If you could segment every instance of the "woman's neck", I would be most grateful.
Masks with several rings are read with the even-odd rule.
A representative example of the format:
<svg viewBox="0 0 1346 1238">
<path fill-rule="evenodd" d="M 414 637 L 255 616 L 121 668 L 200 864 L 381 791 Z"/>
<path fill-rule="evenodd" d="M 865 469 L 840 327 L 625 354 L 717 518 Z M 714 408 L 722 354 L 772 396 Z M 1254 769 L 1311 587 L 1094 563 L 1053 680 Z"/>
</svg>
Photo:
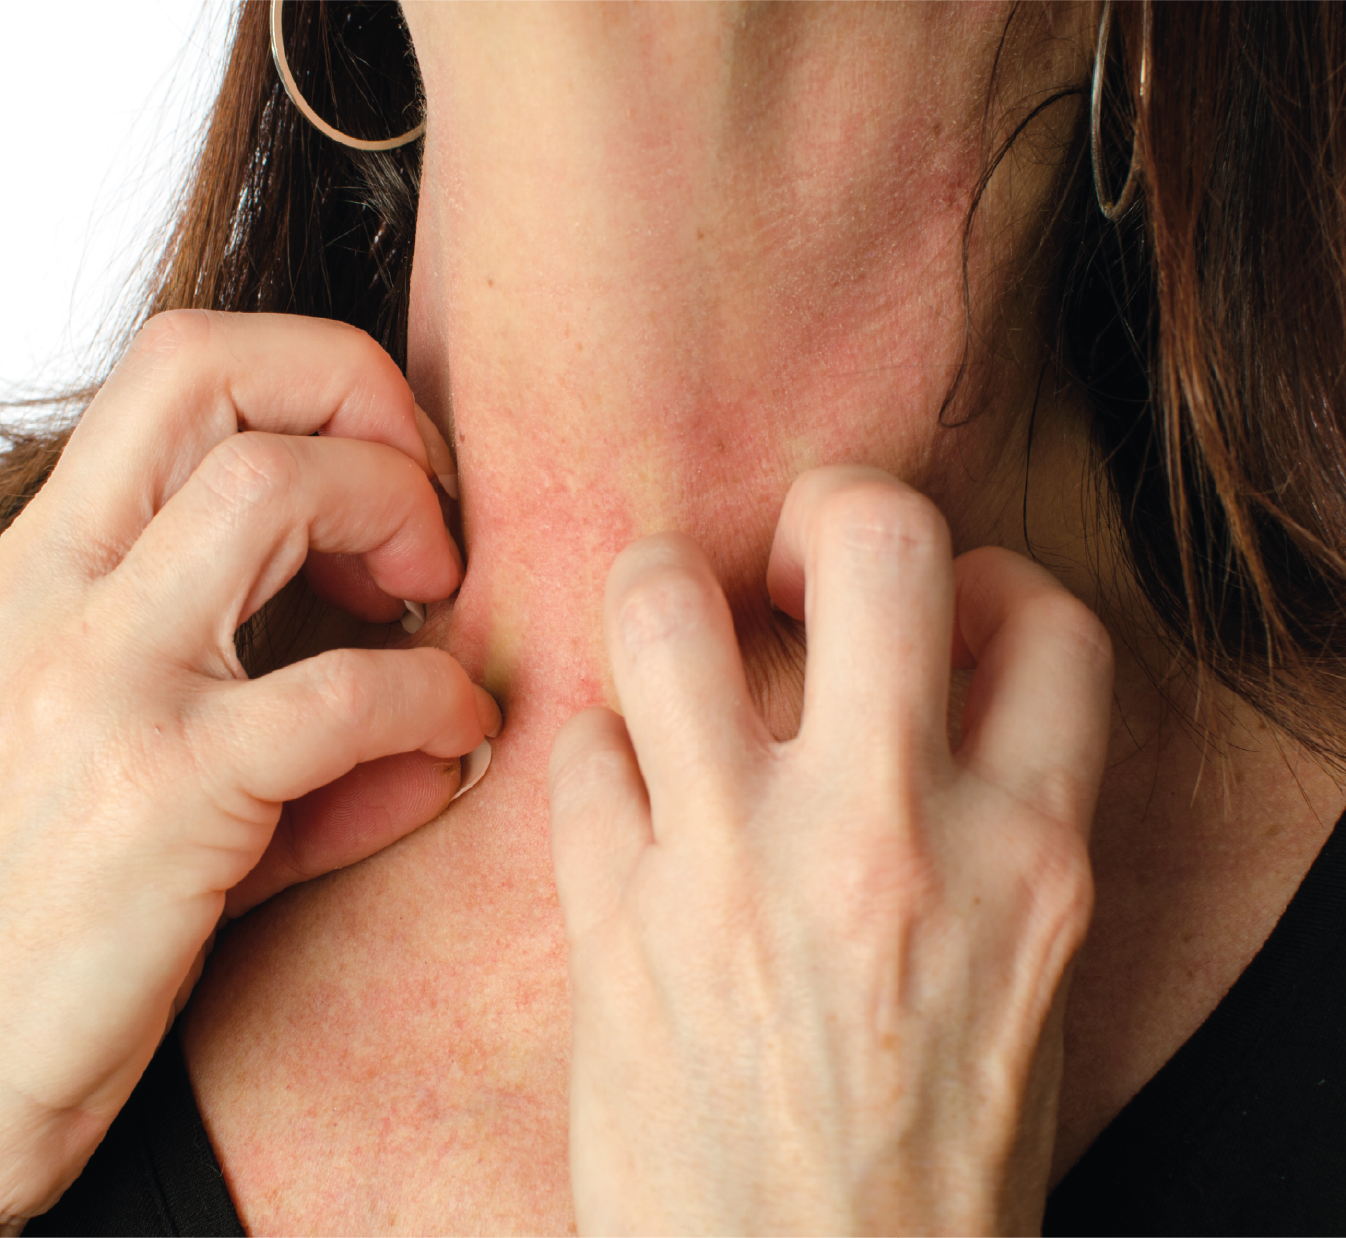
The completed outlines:
<svg viewBox="0 0 1346 1238">
<path fill-rule="evenodd" d="M 807 467 L 830 462 L 871 462 L 942 498 L 963 545 L 998 539 L 994 523 L 1013 503 L 1018 454 L 1007 449 L 1031 396 L 1027 369 L 979 359 L 961 395 L 980 415 L 960 431 L 940 427 L 940 407 L 968 344 L 960 241 L 982 155 L 983 98 L 1004 15 L 964 6 L 530 8 L 410 5 L 407 12 L 426 83 L 429 119 L 412 296 L 409 375 L 420 400 L 448 430 L 459 458 L 468 574 L 455 608 L 426 633 L 450 629 L 454 651 L 517 711 L 537 666 L 566 710 L 608 699 L 599 617 L 604 578 L 616 551 L 640 535 L 673 527 L 694 536 L 715 562 L 738 617 L 751 677 L 764 698 L 783 700 L 777 729 L 790 729 L 794 707 L 776 681 L 798 682 L 791 639 L 768 609 L 763 578 L 773 527 L 790 481 Z M 1010 284 L 1020 237 L 990 221 L 973 265 Z M 1026 172 L 988 209 L 1003 212 L 1048 184 Z"/>
</svg>

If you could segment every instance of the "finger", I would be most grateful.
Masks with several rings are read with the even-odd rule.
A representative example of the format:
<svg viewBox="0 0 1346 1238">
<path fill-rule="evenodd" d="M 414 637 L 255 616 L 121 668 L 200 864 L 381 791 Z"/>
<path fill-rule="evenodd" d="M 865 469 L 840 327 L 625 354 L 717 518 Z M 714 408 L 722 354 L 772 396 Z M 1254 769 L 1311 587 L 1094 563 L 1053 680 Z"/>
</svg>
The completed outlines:
<svg viewBox="0 0 1346 1238">
<path fill-rule="evenodd" d="M 429 481 L 405 455 L 384 446 L 346 441 L 249 433 L 234 436 L 214 449 L 189 482 L 152 522 L 112 577 L 114 606 L 125 607 L 124 589 L 152 620 L 155 646 L 194 662 L 211 651 L 231 649 L 235 629 L 298 571 L 310 549 L 360 554 L 375 586 L 389 596 L 425 601 L 449 597 L 461 579 L 459 563 Z"/>
<path fill-rule="evenodd" d="M 330 651 L 280 669 L 252 682 L 229 681 L 208 685 L 192 721 L 216 759 L 211 771 L 217 795 L 228 796 L 237 787 L 254 802 L 277 803 L 295 800 L 341 777 L 358 764 L 399 753 L 420 751 L 434 757 L 460 757 L 478 747 L 487 733 L 499 732 L 499 708 L 450 655 L 438 649 L 425 647 L 398 651 L 342 649 Z"/>
<path fill-rule="evenodd" d="M 963 554 L 955 563 L 958 627 L 976 666 L 964 712 L 962 742 L 956 756 L 962 764 L 1043 813 L 1087 830 L 1091 820 L 1109 738 L 1113 665 L 1110 639 L 1100 620 L 1046 571 L 1013 552 L 987 547 Z"/>
<path fill-rule="evenodd" d="M 404 617 L 407 609 L 415 600 L 398 599 L 380 589 L 363 559 L 358 555 L 326 553 L 310 549 L 304 563 L 305 576 L 316 595 L 326 602 L 369 622 L 390 623 Z M 460 582 L 463 572 L 462 560 L 456 544 L 450 535 L 448 544 Z"/>
<path fill-rule="evenodd" d="M 379 589 L 368 569 L 358 555 L 331 554 L 310 550 L 304 564 L 304 574 L 315 594 L 324 601 L 368 622 L 377 623 L 392 623 L 398 621 L 406 610 L 405 603 Z"/>
<path fill-rule="evenodd" d="M 646 538 L 622 551 L 609 574 L 605 604 L 605 627 L 615 687 L 653 808 L 655 833 L 660 836 L 664 823 L 714 817 L 699 810 L 706 796 L 720 804 L 740 784 L 742 772 L 770 743 L 749 696 L 728 604 L 704 554 L 685 536 L 669 533 Z"/>
<path fill-rule="evenodd" d="M 86 412 L 53 476 L 52 510 L 65 513 L 59 524 L 79 548 L 78 530 L 93 526 L 103 531 L 103 539 L 82 549 L 82 564 L 95 575 L 110 569 L 170 496 L 180 489 L 212 448 L 240 430 L 254 429 L 301 436 L 319 432 L 396 447 L 429 475 L 432 470 L 407 382 L 388 354 L 363 332 L 342 323 L 287 315 L 175 311 L 150 319 Z"/>
<path fill-rule="evenodd" d="M 226 897 L 225 915 L 236 917 L 289 886 L 364 860 L 435 818 L 445 809 L 459 788 L 461 770 L 459 758 L 436 758 L 415 751 L 362 763 L 337 780 L 286 805 L 268 847 L 254 869 Z"/>
<path fill-rule="evenodd" d="M 779 606 L 803 612 L 809 634 L 801 741 L 810 749 L 883 775 L 905 777 L 947 759 L 946 716 L 952 627 L 953 583 L 949 533 L 939 510 L 916 491 L 877 469 L 833 467 L 809 471 L 796 480 L 787 498 L 773 543 L 767 579 Z M 805 581 L 802 609 L 799 603 L 799 580 Z"/>
<path fill-rule="evenodd" d="M 572 717 L 559 731 L 553 743 L 548 770 L 552 852 L 558 892 L 569 941 L 574 942 L 616 912 L 623 893 L 646 847 L 653 842 L 649 804 L 633 747 L 622 719 L 610 710 L 595 707 Z"/>
<path fill-rule="evenodd" d="M 305 574 L 316 595 L 331 604 L 369 622 L 388 623 L 396 621 L 407 613 L 405 602 L 390 596 L 378 588 L 364 563 L 356 556 L 330 555 L 311 550 L 305 564 Z M 426 412 L 416 403 L 414 413 L 417 430 L 425 447 L 430 469 L 447 495 L 456 501 L 458 492 L 455 461 L 445 440 Z M 322 432 L 334 437 L 352 437 L 340 425 Z M 450 543 L 461 577 L 463 565 L 457 546 L 451 536 Z"/>
<path fill-rule="evenodd" d="M 787 513 L 795 520 L 795 510 L 790 507 L 789 496 L 777 526 L 767 567 L 767 586 L 771 601 L 777 608 L 797 621 L 804 622 L 806 585 L 801 534 L 792 529 L 788 536 L 781 530 Z"/>
</svg>

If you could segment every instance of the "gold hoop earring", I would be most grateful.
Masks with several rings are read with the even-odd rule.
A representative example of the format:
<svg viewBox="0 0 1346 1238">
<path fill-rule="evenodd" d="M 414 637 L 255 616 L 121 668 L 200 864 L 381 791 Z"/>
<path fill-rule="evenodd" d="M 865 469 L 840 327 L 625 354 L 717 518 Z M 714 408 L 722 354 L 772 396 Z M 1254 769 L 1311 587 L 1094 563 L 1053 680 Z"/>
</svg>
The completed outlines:
<svg viewBox="0 0 1346 1238">
<path fill-rule="evenodd" d="M 271 0 L 270 13 L 270 44 L 273 60 L 287 95 L 305 118 L 316 128 L 334 141 L 351 148 L 364 151 L 385 151 L 400 147 L 418 139 L 425 132 L 426 124 L 424 119 L 414 128 L 397 137 L 374 141 L 362 140 L 344 133 L 322 119 L 302 95 L 291 71 L 285 52 L 281 22 L 282 0 Z"/>
<path fill-rule="evenodd" d="M 1121 191 L 1115 201 L 1109 200 L 1103 180 L 1101 122 L 1102 90 L 1112 15 L 1112 0 L 1104 0 L 1097 45 L 1092 85 L 1090 146 L 1094 183 L 1099 208 L 1108 222 L 1117 222 L 1130 206 L 1134 197 L 1138 178 L 1138 122 L 1133 125 L 1133 141 L 1127 176 Z M 1138 88 L 1139 107 L 1144 111 L 1148 104 L 1151 44 L 1151 0 L 1143 0 L 1142 50 Z"/>
</svg>

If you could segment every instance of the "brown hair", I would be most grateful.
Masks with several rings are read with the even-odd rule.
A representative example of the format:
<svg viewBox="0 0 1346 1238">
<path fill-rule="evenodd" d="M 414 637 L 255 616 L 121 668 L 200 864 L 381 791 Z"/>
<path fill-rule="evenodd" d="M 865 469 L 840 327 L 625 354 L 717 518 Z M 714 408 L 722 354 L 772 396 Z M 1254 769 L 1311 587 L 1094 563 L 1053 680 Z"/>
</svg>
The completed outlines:
<svg viewBox="0 0 1346 1238">
<path fill-rule="evenodd" d="M 1143 6 L 1119 4 L 1109 74 L 1108 115 L 1123 118 L 1108 163 L 1113 186 L 1126 174 L 1133 124 L 1143 191 L 1119 225 L 1101 218 L 1089 172 L 1084 113 L 1051 235 L 1061 270 L 1059 353 L 1090 403 L 1102 474 L 1140 587 L 1172 642 L 1292 735 L 1329 760 L 1346 761 L 1346 629 L 1337 622 L 1346 579 L 1346 280 L 1341 173 L 1346 175 L 1346 15 L 1336 5 L 1213 3 L 1152 6 L 1151 95 L 1143 110 L 1136 89 L 1142 49 Z M 265 2 L 240 5 L 224 85 L 142 316 L 175 307 L 288 312 L 338 318 L 368 330 L 402 364 L 421 145 L 375 155 L 347 150 L 313 131 L 288 101 L 270 63 Z M 421 108 L 414 60 L 395 5 L 292 0 L 286 6 L 290 60 L 301 89 L 327 119 L 357 136 L 384 137 Z M 6 430 L 12 448 L 0 461 L 0 529 L 7 526 L 45 479 L 65 436 Z"/>
<path fill-rule="evenodd" d="M 1346 589 L 1346 296 L 1342 175 L 1346 173 L 1346 12 L 1330 4 L 1154 4 L 1151 9 L 1151 98 L 1144 109 L 1137 94 L 1145 17 L 1141 4 L 1116 6 L 1125 49 L 1122 99 L 1129 98 L 1144 192 L 1119 226 L 1102 220 L 1089 176 L 1081 178 L 1061 243 L 1068 258 L 1060 324 L 1072 369 L 1088 396 L 1117 524 L 1125 533 L 1136 581 L 1173 640 L 1207 670 L 1316 753 L 1338 763 L 1346 753 L 1346 631 L 1340 620 Z M 1108 179 L 1119 188 L 1131 150 L 1128 140 Z"/>
</svg>

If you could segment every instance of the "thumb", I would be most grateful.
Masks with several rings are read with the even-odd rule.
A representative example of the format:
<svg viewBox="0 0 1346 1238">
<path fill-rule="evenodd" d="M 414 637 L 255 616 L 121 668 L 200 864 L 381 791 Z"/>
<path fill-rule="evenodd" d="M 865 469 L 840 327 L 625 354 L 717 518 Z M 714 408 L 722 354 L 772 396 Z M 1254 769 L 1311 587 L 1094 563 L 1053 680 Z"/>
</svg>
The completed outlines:
<svg viewBox="0 0 1346 1238">
<path fill-rule="evenodd" d="M 235 918 L 289 886 L 366 859 L 438 816 L 455 796 L 461 786 L 463 758 L 436 758 L 419 751 L 385 757 L 357 765 L 337 780 L 285 805 L 270 843 L 252 871 L 226 895 L 225 915 Z"/>
</svg>

